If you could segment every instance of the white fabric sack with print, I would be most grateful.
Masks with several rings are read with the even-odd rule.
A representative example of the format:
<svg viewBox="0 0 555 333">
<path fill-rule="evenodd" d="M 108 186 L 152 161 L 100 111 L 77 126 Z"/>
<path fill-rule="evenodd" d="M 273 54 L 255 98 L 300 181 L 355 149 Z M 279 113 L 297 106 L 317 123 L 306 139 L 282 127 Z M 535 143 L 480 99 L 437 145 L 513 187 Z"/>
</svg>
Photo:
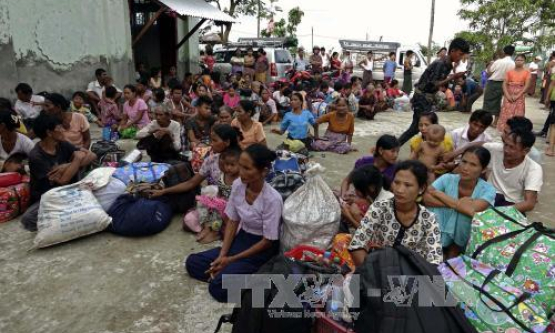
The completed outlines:
<svg viewBox="0 0 555 333">
<path fill-rule="evenodd" d="M 103 209 L 93 194 L 91 189 L 93 188 L 92 183 L 86 183 L 82 181 L 77 183 L 55 188 L 43 194 L 40 202 L 37 227 L 38 231 L 34 241 L 33 249 L 46 247 L 102 231 L 108 227 L 112 220 Z"/>
<path fill-rule="evenodd" d="M 325 168 L 316 163 L 309 163 L 308 168 L 305 173 L 306 182 L 285 200 L 283 211 L 283 228 L 281 240 L 281 247 L 282 251 L 287 251 L 299 245 L 311 245 L 325 250 L 331 245 L 333 238 L 338 231 L 341 217 L 341 210 L 340 205 L 334 194 L 322 177 Z"/>
<path fill-rule="evenodd" d="M 101 167 L 91 171 L 87 176 L 80 181 L 80 183 L 86 183 L 90 185 L 91 190 L 97 190 L 104 187 L 109 184 L 112 179 L 112 175 L 116 170 L 116 168 L 110 167 Z"/>
<path fill-rule="evenodd" d="M 112 176 L 109 183 L 105 186 L 97 190 L 94 190 L 93 193 L 95 197 L 98 201 L 102 208 L 107 212 L 114 202 L 122 195 L 126 192 L 127 187 L 124 182 Z"/>
</svg>

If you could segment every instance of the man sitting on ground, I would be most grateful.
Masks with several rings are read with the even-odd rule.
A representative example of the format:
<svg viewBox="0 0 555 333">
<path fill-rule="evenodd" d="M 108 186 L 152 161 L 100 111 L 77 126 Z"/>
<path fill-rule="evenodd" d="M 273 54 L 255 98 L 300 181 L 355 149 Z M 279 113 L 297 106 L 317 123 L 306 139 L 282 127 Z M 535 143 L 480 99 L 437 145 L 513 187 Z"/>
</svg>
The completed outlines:
<svg viewBox="0 0 555 333">
<path fill-rule="evenodd" d="M 78 173 L 82 167 L 87 166 L 96 159 L 96 155 L 88 150 L 77 148 L 64 140 L 61 121 L 56 117 L 49 115 L 45 113 L 41 113 L 36 119 L 34 126 L 34 133 L 41 139 L 30 152 L 29 157 L 29 165 L 31 177 L 30 181 L 31 191 L 31 205 L 23 215 L 21 221 L 25 229 L 32 231 L 36 231 L 41 196 L 52 188 L 76 182 Z"/>
<path fill-rule="evenodd" d="M 140 149 L 144 149 L 150 157 L 152 162 L 165 163 L 178 160 L 181 147 L 181 126 L 178 122 L 171 120 L 172 114 L 172 109 L 167 104 L 153 108 L 155 119 L 137 133 L 136 138 L 140 140 L 137 146 Z"/>
</svg>

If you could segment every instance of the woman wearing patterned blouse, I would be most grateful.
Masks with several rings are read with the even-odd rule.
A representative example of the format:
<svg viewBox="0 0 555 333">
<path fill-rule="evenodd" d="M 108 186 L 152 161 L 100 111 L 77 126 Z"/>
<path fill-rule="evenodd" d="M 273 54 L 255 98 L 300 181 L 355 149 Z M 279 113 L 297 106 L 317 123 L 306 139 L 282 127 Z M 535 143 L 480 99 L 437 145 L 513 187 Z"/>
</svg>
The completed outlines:
<svg viewBox="0 0 555 333">
<path fill-rule="evenodd" d="M 404 161 L 397 165 L 391 189 L 394 195 L 392 199 L 374 202 L 361 222 L 360 227 L 356 230 L 349 248 L 352 254 L 355 265 L 359 266 L 363 264 L 368 251 L 373 248 L 378 248 L 400 244 L 424 257 L 429 263 L 438 264 L 443 260 L 440 229 L 434 214 L 429 211 L 424 207 L 418 204 L 418 198 L 422 196 L 426 190 L 427 182 L 427 167 L 418 161 Z"/>
</svg>

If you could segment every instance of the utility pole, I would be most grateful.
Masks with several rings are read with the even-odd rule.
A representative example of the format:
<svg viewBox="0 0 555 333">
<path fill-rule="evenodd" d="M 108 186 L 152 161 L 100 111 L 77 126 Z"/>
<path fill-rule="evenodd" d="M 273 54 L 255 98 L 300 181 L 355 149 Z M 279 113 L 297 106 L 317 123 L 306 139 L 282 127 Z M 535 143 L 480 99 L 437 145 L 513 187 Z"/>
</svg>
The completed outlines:
<svg viewBox="0 0 555 333">
<path fill-rule="evenodd" d="M 429 32 L 428 43 L 427 45 L 428 49 L 427 59 L 427 63 L 430 63 L 433 38 L 434 23 L 435 13 L 435 0 L 431 0 L 431 15 Z"/>
<path fill-rule="evenodd" d="M 311 47 L 314 48 L 314 30 L 312 25 L 311 30 Z"/>
<path fill-rule="evenodd" d="M 368 41 L 369 35 L 368 37 L 368 32 L 366 32 L 366 41 Z"/>
<path fill-rule="evenodd" d="M 258 0 L 257 3 L 258 14 L 257 15 L 257 38 L 260 38 L 260 34 L 261 28 L 260 30 L 261 13 L 261 0 Z"/>
</svg>

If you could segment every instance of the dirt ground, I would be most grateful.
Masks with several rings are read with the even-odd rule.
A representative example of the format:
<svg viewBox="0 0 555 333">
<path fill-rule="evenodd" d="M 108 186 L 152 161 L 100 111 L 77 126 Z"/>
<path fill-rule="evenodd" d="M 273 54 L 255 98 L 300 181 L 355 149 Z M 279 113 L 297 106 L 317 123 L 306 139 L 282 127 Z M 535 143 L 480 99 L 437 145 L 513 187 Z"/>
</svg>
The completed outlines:
<svg viewBox="0 0 555 333">
<path fill-rule="evenodd" d="M 220 314 L 230 312 L 231 307 L 211 300 L 205 284 L 194 281 L 184 273 L 183 260 L 188 254 L 211 247 L 196 244 L 193 235 L 181 231 L 181 216 L 176 216 L 167 230 L 155 236 L 143 238 L 123 238 L 105 232 L 42 250 L 29 251 L 35 234 L 22 230 L 17 219 L 0 225 L 0 322 L 0 332 L 21 333 L 57 332 L 102 333 L 129 332 L 213 332 Z M 316 153 L 312 158 L 327 167 L 325 177 L 330 186 L 337 187 L 356 159 L 366 153 L 380 134 L 387 133 L 398 135 L 410 124 L 412 113 L 387 112 L 377 115 L 376 120 L 371 122 L 357 121 L 354 143 L 359 152 L 346 155 L 324 154 Z M 552 226 L 555 209 L 550 198 L 555 197 L 555 189 L 550 185 L 555 179 L 555 159 L 543 157 L 544 186 L 535 212 L 529 214 L 530 219 L 544 222 Z M 440 114 L 440 122 L 449 130 L 464 125 L 469 116 L 454 112 Z M 527 116 L 533 120 L 536 129 L 540 129 L 547 113 L 540 108 L 536 100 L 528 99 Z M 270 146 L 275 147 L 281 140 L 277 135 L 267 134 Z M 544 140 L 540 139 L 535 146 L 542 152 L 545 146 Z M 403 148 L 401 158 L 408 157 L 407 147 Z M 94 136 L 99 137 L 100 130 L 94 130 Z M 122 143 L 127 148 L 131 148 L 131 143 Z M 491 135 L 499 136 L 490 128 Z"/>
</svg>

